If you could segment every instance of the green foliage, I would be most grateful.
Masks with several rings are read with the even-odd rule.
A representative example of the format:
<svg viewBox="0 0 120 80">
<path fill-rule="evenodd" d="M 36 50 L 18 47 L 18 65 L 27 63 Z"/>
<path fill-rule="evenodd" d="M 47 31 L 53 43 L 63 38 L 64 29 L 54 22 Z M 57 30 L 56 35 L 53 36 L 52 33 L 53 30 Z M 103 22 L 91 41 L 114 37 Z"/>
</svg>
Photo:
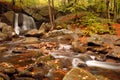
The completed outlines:
<svg viewBox="0 0 120 80">
<path fill-rule="evenodd" d="M 67 12 L 76 13 L 82 10 L 83 11 L 85 11 L 87 9 L 85 5 L 80 4 L 79 0 L 75 2 L 75 0 L 72 0 L 68 3 L 62 2 L 59 7 L 59 10 L 63 12 Z"/>
<path fill-rule="evenodd" d="M 85 26 L 90 26 L 94 23 L 96 23 L 96 21 L 97 15 L 92 13 L 88 13 L 90 12 L 86 13 L 86 16 L 83 16 L 80 20 L 81 24 Z"/>
<path fill-rule="evenodd" d="M 95 34 L 105 34 L 106 33 L 111 34 L 115 34 L 114 30 L 112 29 L 107 28 L 109 29 L 106 28 L 106 27 L 99 23 L 94 23 L 90 26 L 88 26 L 83 30 L 82 31 L 84 35 L 90 35 L 88 36 Z"/>
<path fill-rule="evenodd" d="M 84 35 L 88 35 L 99 34 L 109 33 L 110 34 L 115 34 L 115 32 L 113 28 L 111 27 L 113 26 L 102 26 L 104 25 L 96 20 L 98 17 L 94 14 L 90 13 L 89 12 L 86 16 L 82 17 L 81 22 L 81 24 L 85 26 L 85 29 L 83 30 L 82 31 Z"/>
</svg>

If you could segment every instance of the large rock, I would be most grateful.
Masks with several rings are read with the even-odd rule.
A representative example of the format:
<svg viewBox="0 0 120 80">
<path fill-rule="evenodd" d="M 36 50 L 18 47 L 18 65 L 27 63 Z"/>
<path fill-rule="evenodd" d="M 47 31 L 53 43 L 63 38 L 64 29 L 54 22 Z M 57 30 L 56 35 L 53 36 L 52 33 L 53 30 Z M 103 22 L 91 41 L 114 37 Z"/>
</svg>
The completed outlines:
<svg viewBox="0 0 120 80">
<path fill-rule="evenodd" d="M 12 25 L 13 21 L 14 11 L 9 11 L 5 13 L 3 15 Z"/>
<path fill-rule="evenodd" d="M 119 46 L 115 46 L 111 48 L 113 49 L 109 51 L 107 55 L 110 56 L 117 58 L 119 58 L 120 60 L 120 47 Z"/>
<path fill-rule="evenodd" d="M 30 37 L 39 37 L 45 33 L 38 31 L 40 30 L 35 29 L 31 29 L 33 30 L 29 30 L 26 34 L 25 32 L 25 36 Z"/>
<path fill-rule="evenodd" d="M 64 80 L 97 80 L 97 78 L 93 75 L 87 71 L 84 70 L 80 68 L 74 68 L 72 69 L 67 73 L 63 79 Z"/>
<path fill-rule="evenodd" d="M 62 30 L 55 30 L 51 31 L 48 33 L 48 37 L 55 37 L 68 34 L 72 34 L 73 32 L 69 30 L 65 29 L 60 29 Z"/>
<path fill-rule="evenodd" d="M 48 21 L 49 19 L 49 13 L 48 6 L 39 6 L 38 8 L 36 7 L 30 7 L 24 8 L 24 11 L 30 15 L 37 20 L 39 21 L 43 20 L 41 21 Z"/>
<path fill-rule="evenodd" d="M 87 50 L 81 42 L 77 41 L 73 41 L 72 43 L 73 49 L 75 52 L 79 52 L 83 53 L 87 51 L 85 50 Z"/>
<path fill-rule="evenodd" d="M 0 32 L 0 41 L 6 40 L 7 39 L 7 35 L 3 33 Z"/>
<path fill-rule="evenodd" d="M 6 24 L 7 25 L 4 25 L 2 29 L 2 33 L 6 34 L 8 38 L 13 38 L 11 37 L 15 35 L 13 33 L 14 31 L 12 27 L 13 26 L 10 26 Z"/>
<path fill-rule="evenodd" d="M 34 37 L 26 37 L 21 40 L 23 43 L 32 43 L 39 42 L 38 38 Z"/>
</svg>

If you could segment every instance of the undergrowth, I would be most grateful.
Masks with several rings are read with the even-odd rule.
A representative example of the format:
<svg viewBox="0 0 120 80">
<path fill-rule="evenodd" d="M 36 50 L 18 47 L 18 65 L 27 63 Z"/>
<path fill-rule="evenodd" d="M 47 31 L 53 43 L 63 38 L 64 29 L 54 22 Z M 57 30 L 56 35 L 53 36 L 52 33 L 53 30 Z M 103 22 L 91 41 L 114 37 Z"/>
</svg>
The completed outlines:
<svg viewBox="0 0 120 80">
<path fill-rule="evenodd" d="M 78 18 L 76 22 L 75 20 L 75 24 L 79 24 L 84 26 L 84 29 L 82 31 L 83 35 L 88 36 L 90 36 L 94 34 L 107 34 L 105 33 L 110 34 L 115 34 L 115 32 L 113 28 L 110 24 L 111 23 L 107 24 L 104 24 L 104 21 L 103 23 L 99 21 L 97 21 L 98 17 L 95 13 L 89 13 L 89 11 L 86 15 L 79 19 Z"/>
</svg>

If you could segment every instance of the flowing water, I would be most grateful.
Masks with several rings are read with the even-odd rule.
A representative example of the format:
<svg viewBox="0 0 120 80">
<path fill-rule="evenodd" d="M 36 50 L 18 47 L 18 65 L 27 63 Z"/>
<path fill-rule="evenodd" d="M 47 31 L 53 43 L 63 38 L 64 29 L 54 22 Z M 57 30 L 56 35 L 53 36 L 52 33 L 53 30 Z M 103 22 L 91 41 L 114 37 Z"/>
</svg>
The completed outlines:
<svg viewBox="0 0 120 80">
<path fill-rule="evenodd" d="M 103 76 L 110 79 L 111 80 L 120 80 L 120 75 L 119 77 L 120 69 L 120 63 L 116 63 L 110 64 L 112 63 L 97 62 L 91 61 L 91 62 L 87 60 L 93 60 L 91 56 L 91 55 L 80 54 L 78 53 L 73 52 L 70 50 L 72 46 L 70 45 L 64 44 L 60 44 L 58 50 L 55 51 L 51 51 L 50 53 L 53 57 L 58 58 L 68 58 L 70 59 L 72 64 L 74 64 L 73 66 L 73 68 L 75 64 L 75 66 L 78 66 L 79 63 L 87 64 L 86 65 L 85 67 L 81 67 L 86 69 L 93 74 L 98 76 L 98 77 L 102 75 Z M 35 62 L 32 59 L 34 55 L 34 54 L 36 51 L 35 49 L 29 50 L 28 51 L 25 47 L 24 49 L 24 45 L 26 45 L 26 43 L 22 43 L 20 42 L 22 42 L 20 39 L 19 41 L 9 42 L 7 42 L 0 44 L 0 62 L 9 62 L 17 66 L 24 66 Z M 18 51 L 16 53 L 12 51 L 15 47 Z M 72 61 L 76 58 L 76 59 L 80 59 L 74 62 Z M 27 43 L 28 44 L 35 44 L 35 43 Z M 94 64 L 94 63 L 98 63 L 99 64 Z M 37 44 L 38 44 L 37 42 L 36 45 Z M 77 61 L 79 62 L 76 62 Z"/>
</svg>

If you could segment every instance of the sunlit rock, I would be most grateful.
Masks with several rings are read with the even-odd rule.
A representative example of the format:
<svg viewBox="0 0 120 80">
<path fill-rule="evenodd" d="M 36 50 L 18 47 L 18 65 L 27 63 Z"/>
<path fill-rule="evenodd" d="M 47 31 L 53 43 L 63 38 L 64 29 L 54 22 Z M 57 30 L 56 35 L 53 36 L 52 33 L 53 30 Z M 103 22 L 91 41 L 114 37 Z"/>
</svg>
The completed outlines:
<svg viewBox="0 0 120 80">
<path fill-rule="evenodd" d="M 97 78 L 93 75 L 87 71 L 80 68 L 74 68 L 72 69 L 67 73 L 63 79 L 64 80 L 97 80 Z"/>
</svg>

